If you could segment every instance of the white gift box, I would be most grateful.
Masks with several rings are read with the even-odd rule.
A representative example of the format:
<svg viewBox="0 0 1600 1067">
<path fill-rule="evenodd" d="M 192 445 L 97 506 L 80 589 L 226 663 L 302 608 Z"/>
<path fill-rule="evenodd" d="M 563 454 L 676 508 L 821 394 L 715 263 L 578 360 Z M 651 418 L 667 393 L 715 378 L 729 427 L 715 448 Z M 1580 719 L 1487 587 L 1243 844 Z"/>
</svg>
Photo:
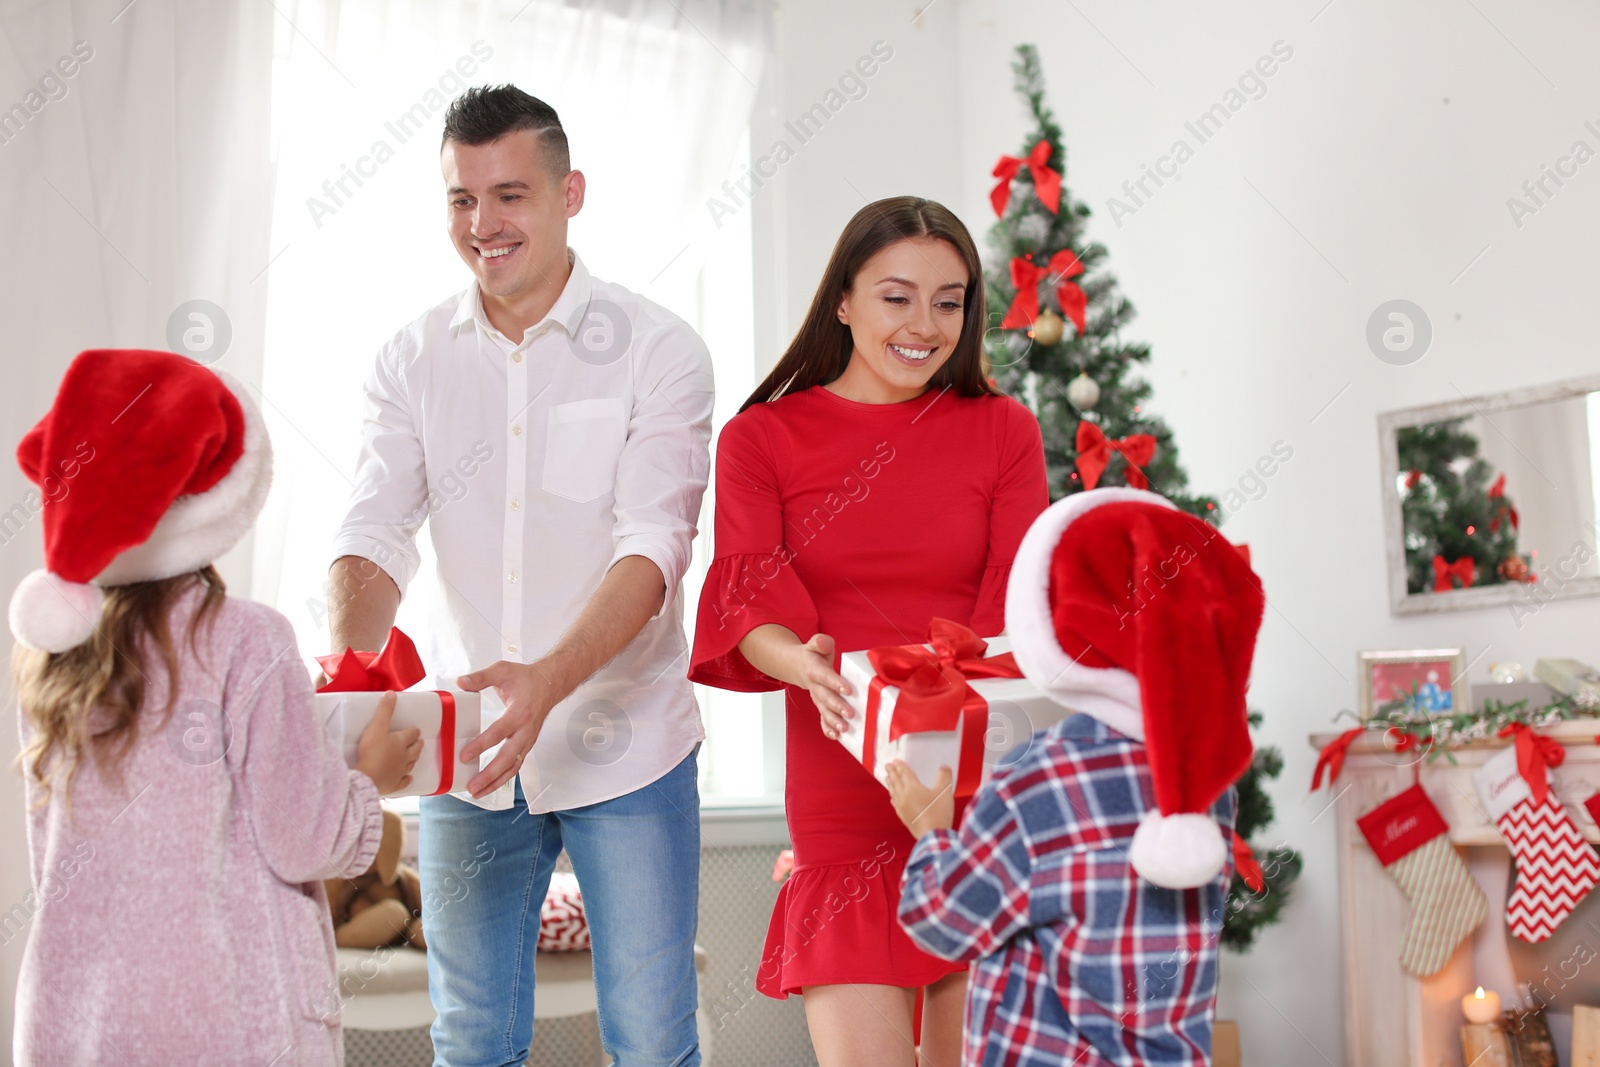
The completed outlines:
<svg viewBox="0 0 1600 1067">
<path fill-rule="evenodd" d="M 444 712 L 439 691 L 414 691 L 399 692 L 391 726 L 395 730 L 419 728 L 424 746 L 413 770 L 411 786 L 387 795 L 393 797 L 434 795 L 441 790 L 441 750 L 445 748 L 453 773 L 449 792 L 465 794 L 468 781 L 479 771 L 479 760 L 461 761 L 460 749 L 482 732 L 480 693 L 445 690 L 453 699 L 455 714 L 453 744 L 441 741 Z M 356 766 L 360 737 L 375 713 L 383 692 L 356 691 L 316 693 L 317 709 L 327 730 L 340 739 L 347 766 Z"/>
<path fill-rule="evenodd" d="M 1022 757 L 1033 735 L 1074 713 L 1045 695 L 1026 678 L 981 678 L 968 681 L 970 688 L 987 702 L 987 724 L 984 738 L 981 780 L 986 780 L 1003 759 L 1007 766 Z M 924 784 L 930 786 L 937 780 L 940 768 L 947 766 L 958 776 L 963 729 L 959 720 L 955 730 L 905 733 L 897 739 L 889 739 L 900 687 L 886 684 L 881 691 L 876 712 L 876 733 L 871 770 L 877 780 L 887 784 L 887 765 L 894 760 L 904 760 Z M 847 700 L 854 712 L 839 740 L 864 765 L 865 728 L 870 688 L 875 675 L 866 650 L 842 654 L 840 672 L 853 689 Z M 986 658 L 1010 651 L 1010 641 L 1004 637 L 989 638 Z"/>
</svg>

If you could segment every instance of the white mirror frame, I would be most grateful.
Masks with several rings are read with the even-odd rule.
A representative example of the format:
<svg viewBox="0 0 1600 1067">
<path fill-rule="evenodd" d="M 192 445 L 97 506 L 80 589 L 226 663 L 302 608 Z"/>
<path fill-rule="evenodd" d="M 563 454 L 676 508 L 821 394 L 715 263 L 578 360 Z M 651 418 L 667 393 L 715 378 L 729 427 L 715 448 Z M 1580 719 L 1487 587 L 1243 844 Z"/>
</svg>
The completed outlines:
<svg viewBox="0 0 1600 1067">
<path fill-rule="evenodd" d="M 1378 416 L 1379 447 L 1382 478 L 1385 545 L 1392 615 L 1411 615 L 1489 607 L 1516 602 L 1515 592 L 1524 591 L 1530 604 L 1539 604 L 1554 600 L 1600 595 L 1600 577 L 1573 578 L 1522 585 L 1507 583 L 1435 593 L 1407 594 L 1402 507 L 1397 486 L 1399 477 L 1397 431 L 1401 428 L 1475 415 L 1486 415 L 1543 402 L 1555 401 L 1600 390 L 1600 374 L 1582 378 L 1491 395 L 1386 412 Z"/>
</svg>

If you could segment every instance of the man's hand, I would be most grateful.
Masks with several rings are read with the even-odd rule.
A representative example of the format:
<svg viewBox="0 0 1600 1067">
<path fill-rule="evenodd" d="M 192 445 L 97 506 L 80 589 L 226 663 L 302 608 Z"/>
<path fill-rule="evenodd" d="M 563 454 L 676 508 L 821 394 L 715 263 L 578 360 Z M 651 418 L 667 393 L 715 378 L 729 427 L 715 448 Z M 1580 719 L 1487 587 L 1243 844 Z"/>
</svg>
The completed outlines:
<svg viewBox="0 0 1600 1067">
<path fill-rule="evenodd" d="M 503 785 L 519 772 L 524 760 L 531 751 L 547 716 L 559 698 L 540 664 L 521 664 L 503 660 L 459 678 L 458 683 L 465 691 L 476 692 L 492 687 L 505 705 L 505 712 L 476 739 L 463 746 L 461 756 L 463 760 L 474 760 L 484 751 L 503 740 L 505 744 L 491 763 L 468 782 L 467 789 L 477 800 Z"/>
<path fill-rule="evenodd" d="M 897 814 L 913 835 L 919 838 L 934 829 L 950 829 L 954 820 L 953 774 L 949 767 L 941 767 L 938 779 L 931 789 L 925 786 L 905 761 L 895 760 L 887 764 L 888 784 L 891 800 Z"/>
</svg>

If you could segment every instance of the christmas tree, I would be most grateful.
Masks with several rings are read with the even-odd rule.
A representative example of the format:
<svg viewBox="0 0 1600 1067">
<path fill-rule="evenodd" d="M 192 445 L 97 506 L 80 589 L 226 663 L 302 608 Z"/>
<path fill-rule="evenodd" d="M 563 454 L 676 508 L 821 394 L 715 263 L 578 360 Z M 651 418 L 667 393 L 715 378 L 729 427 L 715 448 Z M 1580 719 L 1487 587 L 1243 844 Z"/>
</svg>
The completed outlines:
<svg viewBox="0 0 1600 1067">
<path fill-rule="evenodd" d="M 1062 181 L 1065 161 L 1061 130 L 1044 100 L 1045 91 L 1036 48 L 1023 44 L 1011 69 L 1034 126 L 1018 156 L 1001 157 L 991 201 L 998 218 L 988 237 L 999 257 L 984 279 L 991 316 L 985 347 L 997 386 L 1024 402 L 1038 416 L 1043 438 L 1052 500 L 1095 486 L 1122 485 L 1152 489 L 1185 510 L 1220 525 L 1223 517 L 1214 498 L 1190 494 L 1170 428 L 1147 407 L 1152 389 L 1134 370 L 1151 359 L 1149 345 L 1122 341 L 1121 331 L 1135 313 L 1105 266 L 1106 248 L 1087 239 L 1088 206 L 1072 200 Z M 1276 922 L 1302 866 L 1296 851 L 1281 845 L 1257 852 L 1266 888 L 1253 893 L 1236 873 L 1230 891 L 1222 939 L 1231 949 L 1246 949 L 1262 927 Z M 1264 784 L 1282 771 L 1282 754 L 1270 747 L 1257 750 L 1251 767 L 1238 783 L 1237 833 L 1248 843 L 1271 822 L 1274 814 Z"/>
<path fill-rule="evenodd" d="M 1193 514 L 1219 522 L 1215 499 L 1186 493 L 1187 482 L 1168 426 L 1146 406 L 1152 389 L 1133 370 L 1150 359 L 1149 345 L 1121 340 L 1121 329 L 1135 316 L 1132 304 L 1120 295 L 1115 278 L 1103 268 L 1107 249 L 1086 239 L 1087 205 L 1073 201 L 1061 182 L 1065 159 L 1060 129 L 1044 100 L 1044 86 L 1035 48 L 1024 44 L 1012 69 L 1036 127 L 1020 157 L 1003 157 L 994 172 L 999 181 L 991 197 L 999 217 L 989 233 L 989 243 L 1001 256 L 984 280 L 992 327 L 987 334 L 987 352 L 998 387 L 1026 402 L 1040 420 L 1053 499 L 1101 484 L 1152 488 Z M 1074 330 L 1064 330 L 1065 319 L 1073 320 Z"/>
<path fill-rule="evenodd" d="M 1504 474 L 1493 480 L 1494 468 L 1478 454 L 1478 439 L 1465 428 L 1466 417 L 1399 429 L 1397 439 L 1408 592 L 1413 594 L 1511 582 L 1534 581 L 1527 558 L 1518 552 L 1519 515 L 1507 494 Z"/>
</svg>

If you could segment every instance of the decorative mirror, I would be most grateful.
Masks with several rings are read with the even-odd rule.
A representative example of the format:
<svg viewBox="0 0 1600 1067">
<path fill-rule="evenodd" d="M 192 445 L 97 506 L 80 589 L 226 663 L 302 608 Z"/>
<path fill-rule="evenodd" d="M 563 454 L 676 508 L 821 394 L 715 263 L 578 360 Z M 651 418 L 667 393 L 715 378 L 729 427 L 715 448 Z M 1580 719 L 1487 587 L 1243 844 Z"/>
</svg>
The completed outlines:
<svg viewBox="0 0 1600 1067">
<path fill-rule="evenodd" d="M 1379 416 L 1386 544 L 1392 612 L 1401 615 L 1506 605 L 1519 623 L 1551 600 L 1600 594 L 1600 554 L 1596 550 L 1600 465 L 1600 379 L 1599 375 L 1562 383 L 1386 413 Z"/>
</svg>

